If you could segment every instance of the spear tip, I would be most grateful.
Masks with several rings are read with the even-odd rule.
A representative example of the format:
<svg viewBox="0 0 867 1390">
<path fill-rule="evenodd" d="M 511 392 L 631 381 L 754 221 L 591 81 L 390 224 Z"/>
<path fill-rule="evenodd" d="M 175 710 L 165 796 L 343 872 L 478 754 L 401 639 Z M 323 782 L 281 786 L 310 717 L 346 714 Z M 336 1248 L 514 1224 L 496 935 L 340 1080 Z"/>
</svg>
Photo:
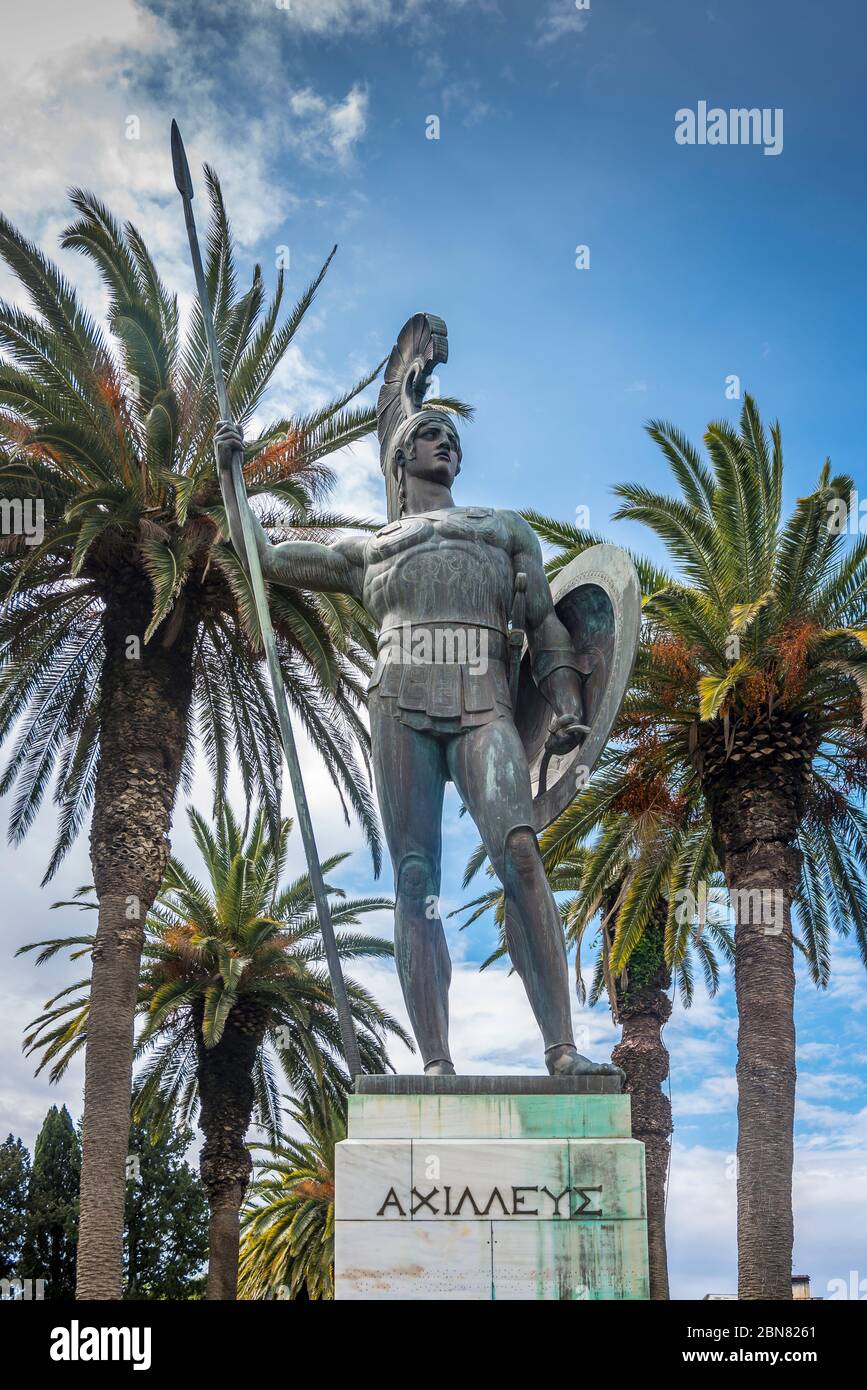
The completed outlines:
<svg viewBox="0 0 867 1390">
<path fill-rule="evenodd" d="M 181 195 L 191 200 L 194 196 L 193 187 L 189 166 L 177 121 L 173 119 L 171 125 L 171 142 L 173 169 L 176 186 Z"/>
</svg>

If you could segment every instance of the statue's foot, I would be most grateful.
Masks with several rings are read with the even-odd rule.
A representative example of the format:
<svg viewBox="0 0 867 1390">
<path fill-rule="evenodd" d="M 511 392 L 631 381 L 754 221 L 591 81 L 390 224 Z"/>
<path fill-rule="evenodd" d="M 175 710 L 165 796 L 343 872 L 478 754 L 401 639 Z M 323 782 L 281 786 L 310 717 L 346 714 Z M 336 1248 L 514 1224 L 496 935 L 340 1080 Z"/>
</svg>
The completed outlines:
<svg viewBox="0 0 867 1390">
<path fill-rule="evenodd" d="M 622 1069 L 611 1063 L 595 1063 L 578 1053 L 574 1045 L 558 1045 L 546 1050 L 545 1059 L 548 1072 L 553 1076 L 602 1075 L 618 1076 L 623 1082 L 626 1078 Z"/>
<path fill-rule="evenodd" d="M 424 1070 L 424 1074 L 428 1076 L 451 1076 L 456 1074 L 454 1066 L 451 1061 L 444 1059 L 436 1059 L 425 1065 Z"/>
</svg>

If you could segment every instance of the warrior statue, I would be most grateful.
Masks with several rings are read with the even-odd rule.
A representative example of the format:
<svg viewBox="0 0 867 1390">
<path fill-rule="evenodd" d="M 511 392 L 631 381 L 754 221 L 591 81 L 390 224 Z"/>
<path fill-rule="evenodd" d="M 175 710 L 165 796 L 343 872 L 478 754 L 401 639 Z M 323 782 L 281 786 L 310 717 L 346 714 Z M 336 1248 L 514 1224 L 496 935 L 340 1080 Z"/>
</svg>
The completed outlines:
<svg viewBox="0 0 867 1390">
<path fill-rule="evenodd" d="M 439 911 L 443 792 L 451 780 L 474 821 L 504 890 L 506 943 L 541 1032 L 547 1069 L 554 1076 L 614 1073 L 619 1069 L 581 1057 L 574 1044 L 566 952 L 558 909 L 545 873 L 535 831 L 552 818 L 577 789 L 573 766 L 590 741 L 597 757 L 623 694 L 635 633 L 615 634 L 606 581 L 594 573 L 583 590 L 607 616 L 593 619 L 594 603 L 578 605 L 583 618 L 571 632 L 558 615 L 534 531 L 516 512 L 455 504 L 451 489 L 462 466 L 462 448 L 452 413 L 423 404 L 432 369 L 447 358 L 446 325 L 433 315 L 417 314 L 403 328 L 389 360 L 378 404 L 378 429 L 388 502 L 388 524 L 372 535 L 348 536 L 331 545 L 300 540 L 272 546 L 256 521 L 255 530 L 266 582 L 351 595 L 362 603 L 378 628 L 378 656 L 369 685 L 369 715 L 377 796 L 395 876 L 395 959 L 405 1002 L 427 1075 L 454 1075 L 448 1033 L 451 964 Z M 240 502 L 231 479 L 232 455 L 244 448 L 239 428 L 224 422 L 215 436 L 216 453 L 232 542 L 243 555 Z M 593 697 L 601 732 L 588 714 L 587 693 L 595 678 L 599 689 Z M 560 770 L 558 797 L 545 785 L 551 765 Z M 518 660 L 510 682 L 509 653 L 517 645 Z"/>
</svg>

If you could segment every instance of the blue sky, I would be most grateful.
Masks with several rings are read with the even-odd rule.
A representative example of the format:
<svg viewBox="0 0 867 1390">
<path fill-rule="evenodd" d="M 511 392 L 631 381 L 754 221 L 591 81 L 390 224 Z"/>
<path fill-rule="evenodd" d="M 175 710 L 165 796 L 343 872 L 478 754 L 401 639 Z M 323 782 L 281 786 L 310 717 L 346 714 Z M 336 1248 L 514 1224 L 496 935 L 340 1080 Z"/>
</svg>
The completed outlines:
<svg viewBox="0 0 867 1390">
<path fill-rule="evenodd" d="M 277 379 L 262 416 L 316 405 L 385 355 L 408 314 L 426 308 L 447 319 L 452 356 L 440 386 L 477 406 L 477 422 L 465 429 L 459 502 L 539 509 L 567 519 L 588 507 L 591 527 L 626 545 L 654 549 L 638 527 L 610 523 L 612 484 L 628 478 L 662 485 L 665 471 L 641 426 L 660 415 L 698 439 L 708 420 L 736 413 L 725 382 L 733 374 L 784 427 L 788 503 L 811 486 L 826 454 L 867 491 L 862 455 L 865 391 L 863 12 L 854 0 L 795 1 L 591 0 L 589 11 L 555 0 L 292 0 L 287 9 L 267 1 L 87 0 L 74 8 L 48 0 L 6 22 L 16 63 L 0 101 L 9 138 L 0 154 L 3 209 L 53 253 L 67 215 L 63 188 L 81 182 L 140 225 L 187 304 L 192 286 L 168 149 L 169 119 L 179 118 L 194 168 L 207 158 L 221 173 L 247 272 L 258 259 L 270 278 L 281 246 L 290 248 L 289 290 L 305 285 L 336 240 L 340 249 L 310 319 Z M 826 1294 L 831 1280 L 867 1279 L 867 1116 L 863 971 L 850 947 L 836 946 L 834 983 L 822 997 L 800 978 L 796 1262 Z M 735 1019 L 730 985 L 713 1002 L 701 996 L 688 1017 L 678 1007 L 668 1028 L 676 1132 L 669 1211 L 673 1290 L 680 1298 L 734 1288 Z M 7 856 L 3 949 L 0 1124 L 31 1139 L 52 1096 L 18 1053 L 21 1026 L 65 976 L 59 965 L 37 979 L 29 962 L 8 963 L 16 944 L 59 926 L 47 903 L 89 878 L 84 840 L 50 891 L 37 888 L 52 824 L 47 812 L 24 848 Z M 461 1069 L 539 1069 L 538 1042 L 521 990 L 501 972 L 476 973 L 493 940 L 485 926 L 455 934 L 454 1037 Z M 674 141 L 676 110 L 712 106 L 783 109 L 783 152 L 774 158 L 755 146 L 681 146 Z M 309 751 L 304 758 L 322 850 L 354 847 L 346 887 L 371 886 L 360 835 L 346 828 Z M 338 502 L 363 516 L 384 510 L 375 448 L 366 443 L 338 464 Z M 461 902 L 460 874 L 475 837 L 451 800 L 446 831 L 445 906 Z M 600 1057 L 617 1037 L 603 1009 L 577 1019 Z M 65 255 L 60 260 L 97 311 L 101 292 L 89 268 Z M 383 999 L 400 1008 L 392 971 L 368 973 Z M 61 1098 L 80 1111 L 80 1074 L 71 1072 Z M 175 846 L 191 854 L 183 816 L 177 817 Z M 590 269 L 575 269 L 576 246 L 590 247 Z M 439 140 L 425 138 L 430 116 L 439 117 Z"/>
</svg>

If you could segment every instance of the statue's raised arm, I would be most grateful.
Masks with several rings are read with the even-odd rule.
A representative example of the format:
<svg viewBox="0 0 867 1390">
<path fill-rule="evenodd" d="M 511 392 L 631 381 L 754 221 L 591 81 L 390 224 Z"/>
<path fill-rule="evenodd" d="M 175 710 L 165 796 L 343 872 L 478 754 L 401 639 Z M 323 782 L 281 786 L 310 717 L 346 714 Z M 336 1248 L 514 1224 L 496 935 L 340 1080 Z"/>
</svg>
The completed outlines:
<svg viewBox="0 0 867 1390">
<path fill-rule="evenodd" d="M 232 478 L 232 458 L 244 449 L 243 434 L 234 422 L 221 421 L 215 435 L 214 442 L 220 485 L 226 511 L 231 542 L 242 560 L 245 553 L 240 507 L 247 507 L 259 552 L 263 574 L 266 580 L 287 586 L 322 591 L 347 593 L 360 600 L 363 572 L 363 556 L 364 538 L 346 537 L 331 545 L 308 541 L 293 541 L 272 545 L 245 497 L 239 499 Z"/>
</svg>

